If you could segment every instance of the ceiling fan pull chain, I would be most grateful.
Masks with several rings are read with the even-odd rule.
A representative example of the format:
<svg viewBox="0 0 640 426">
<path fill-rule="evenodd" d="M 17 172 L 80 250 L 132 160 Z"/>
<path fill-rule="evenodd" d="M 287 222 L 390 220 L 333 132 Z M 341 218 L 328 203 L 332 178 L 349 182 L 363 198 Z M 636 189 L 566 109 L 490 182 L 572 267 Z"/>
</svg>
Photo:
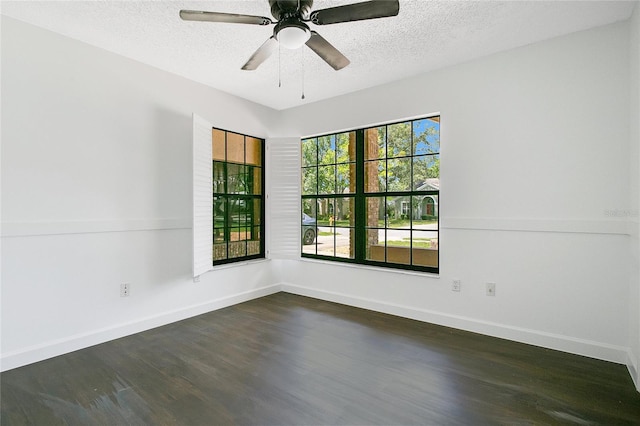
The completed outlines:
<svg viewBox="0 0 640 426">
<path fill-rule="evenodd" d="M 278 86 L 280 89 L 281 85 L 281 48 L 279 43 L 278 45 Z"/>
<path fill-rule="evenodd" d="M 304 76 L 305 72 L 304 61 L 304 46 L 299 50 L 301 50 L 302 64 L 302 94 L 301 99 L 305 100 L 304 85 Z"/>
</svg>

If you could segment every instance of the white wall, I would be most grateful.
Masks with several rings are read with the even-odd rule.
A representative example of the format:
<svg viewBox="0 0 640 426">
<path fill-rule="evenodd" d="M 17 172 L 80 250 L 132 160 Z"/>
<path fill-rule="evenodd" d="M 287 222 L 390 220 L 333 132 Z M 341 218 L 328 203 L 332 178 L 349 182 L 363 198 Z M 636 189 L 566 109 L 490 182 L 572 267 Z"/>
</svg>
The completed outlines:
<svg viewBox="0 0 640 426">
<path fill-rule="evenodd" d="M 628 23 L 621 23 L 550 40 L 387 85 L 285 111 L 287 134 L 305 136 L 441 112 L 441 270 L 440 277 L 354 268 L 301 260 L 283 260 L 278 263 L 287 290 L 619 362 L 626 362 L 629 337 L 629 278 L 627 217 L 617 217 L 629 209 L 629 46 Z M 485 297 L 485 282 L 497 282 L 497 297 Z M 456 294 L 450 290 L 453 278 L 462 279 L 462 291 Z"/>
<path fill-rule="evenodd" d="M 640 294 L 640 225 L 639 217 L 640 211 L 640 3 L 637 3 L 629 23 L 630 27 L 630 136 L 631 145 L 630 164 L 631 179 L 630 206 L 630 226 L 631 264 L 629 306 L 629 344 L 630 350 L 627 364 L 638 389 L 640 390 Z"/>
<path fill-rule="evenodd" d="M 275 291 L 277 282 L 266 262 L 221 270 L 203 275 L 201 283 L 193 283 L 191 276 L 191 112 L 197 112 L 219 127 L 267 137 L 277 112 L 110 53 L 3 16 L 2 23 L 2 369 L 6 369 Z M 119 297 L 119 284 L 131 282 L 131 297 Z"/>
</svg>

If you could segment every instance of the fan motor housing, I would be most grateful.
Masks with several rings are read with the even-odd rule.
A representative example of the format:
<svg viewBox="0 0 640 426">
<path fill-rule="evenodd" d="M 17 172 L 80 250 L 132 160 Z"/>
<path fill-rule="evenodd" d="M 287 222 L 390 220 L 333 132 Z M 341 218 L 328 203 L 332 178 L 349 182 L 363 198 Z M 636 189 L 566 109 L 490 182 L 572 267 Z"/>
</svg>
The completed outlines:
<svg viewBox="0 0 640 426">
<path fill-rule="evenodd" d="M 293 17 L 299 17 L 303 19 L 308 19 L 310 14 L 313 3 L 313 0 L 269 0 L 272 15 L 278 21 L 284 18 Z"/>
</svg>

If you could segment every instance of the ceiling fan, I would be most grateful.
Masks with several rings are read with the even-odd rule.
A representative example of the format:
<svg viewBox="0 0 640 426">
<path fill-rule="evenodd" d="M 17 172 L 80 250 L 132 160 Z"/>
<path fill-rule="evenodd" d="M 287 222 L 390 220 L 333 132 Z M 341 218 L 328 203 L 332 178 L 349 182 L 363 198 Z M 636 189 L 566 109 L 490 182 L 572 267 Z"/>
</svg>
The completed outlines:
<svg viewBox="0 0 640 426">
<path fill-rule="evenodd" d="M 279 44 L 290 49 L 297 49 L 305 44 L 337 71 L 345 67 L 351 62 L 342 53 L 315 31 L 311 30 L 306 23 L 310 22 L 316 25 L 324 25 L 395 16 L 399 13 L 399 0 L 374 0 L 323 9 L 312 11 L 313 0 L 269 0 L 272 14 L 276 22 L 267 17 L 248 15 L 201 11 L 185 10 L 180 10 L 180 16 L 183 20 L 260 25 L 268 25 L 275 24 L 273 35 L 253 54 L 242 68 L 244 70 L 255 70 L 261 64 L 275 51 Z"/>
</svg>

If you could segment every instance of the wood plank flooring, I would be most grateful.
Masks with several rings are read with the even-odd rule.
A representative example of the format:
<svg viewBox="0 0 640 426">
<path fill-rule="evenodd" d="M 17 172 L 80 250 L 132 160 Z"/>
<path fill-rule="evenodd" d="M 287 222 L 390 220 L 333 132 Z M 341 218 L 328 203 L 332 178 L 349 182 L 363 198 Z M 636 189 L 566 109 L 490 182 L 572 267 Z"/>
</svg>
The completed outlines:
<svg viewBox="0 0 640 426">
<path fill-rule="evenodd" d="M 640 399 L 624 366 L 303 297 L 280 293 L 10 371 L 1 374 L 1 425 L 152 425 L 358 425 L 381 424 L 389 425 L 592 424 L 640 424 Z"/>
</svg>

